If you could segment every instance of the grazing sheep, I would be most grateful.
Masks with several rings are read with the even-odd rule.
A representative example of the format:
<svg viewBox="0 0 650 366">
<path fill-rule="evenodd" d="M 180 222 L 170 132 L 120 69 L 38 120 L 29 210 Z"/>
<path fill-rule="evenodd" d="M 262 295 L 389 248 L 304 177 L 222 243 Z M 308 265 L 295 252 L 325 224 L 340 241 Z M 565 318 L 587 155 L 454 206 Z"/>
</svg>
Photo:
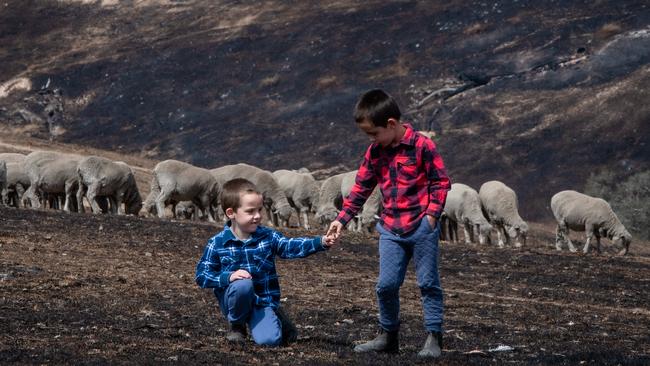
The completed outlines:
<svg viewBox="0 0 650 366">
<path fill-rule="evenodd" d="M 82 159 L 77 166 L 77 170 L 79 177 L 79 184 L 77 194 L 77 201 L 79 204 L 79 210 L 84 213 L 83 202 L 83 197 L 86 196 L 90 203 L 92 213 L 98 213 L 102 212 L 101 208 L 97 201 L 98 197 L 103 196 L 108 198 L 111 204 L 111 211 L 120 215 L 127 214 L 137 215 L 142 207 L 142 200 L 137 187 L 134 174 L 130 167 L 124 162 L 114 162 L 106 158 L 95 156 L 91 156 Z M 125 209 L 121 204 L 124 203 Z"/>
<path fill-rule="evenodd" d="M 190 201 L 181 201 L 176 204 L 174 210 L 173 208 L 175 218 L 180 218 L 188 220 L 197 220 L 196 213 L 196 206 Z"/>
<path fill-rule="evenodd" d="M 360 232 L 364 229 L 368 232 L 372 232 L 373 229 L 379 218 L 379 215 L 381 211 L 381 195 L 379 187 L 375 187 L 375 188 L 364 204 L 357 216 L 357 222 L 356 227 L 351 227 L 352 230 Z M 349 195 L 353 186 L 354 186 L 356 175 L 358 171 L 355 170 L 344 174 L 341 184 L 341 193 L 344 198 Z"/>
<path fill-rule="evenodd" d="M 196 205 L 202 219 L 206 214 L 209 222 L 215 222 L 219 196 L 220 196 L 220 184 L 207 169 L 197 167 L 187 163 L 175 160 L 166 160 L 157 164 L 154 169 L 151 185 L 151 192 L 144 204 L 144 212 L 150 212 L 154 203 L 158 217 L 163 218 L 165 214 L 165 205 L 174 204 L 172 211 L 175 215 L 175 204 L 181 201 L 191 201 Z"/>
<path fill-rule="evenodd" d="M 270 225 L 278 226 L 279 222 L 288 222 L 293 210 L 289 203 L 286 195 L 271 172 L 243 163 L 223 166 L 218 168 L 209 170 L 221 185 L 235 178 L 243 178 L 252 182 L 262 194 L 264 198 L 264 205 Z"/>
<path fill-rule="evenodd" d="M 30 181 L 28 176 L 25 171 L 23 163 L 9 162 L 11 163 L 7 163 L 7 188 L 8 196 L 7 194 L 8 205 L 16 207 L 22 207 L 22 199 L 26 189 L 28 189 L 30 185 Z"/>
<path fill-rule="evenodd" d="M 462 224 L 466 245 L 476 241 L 475 236 L 477 235 L 480 244 L 484 244 L 492 228 L 492 226 L 484 216 L 481 207 L 481 203 L 478 192 L 465 184 L 454 183 L 448 193 L 444 209 L 445 215 L 451 227 L 449 231 L 450 239 L 457 242 L 458 240 L 458 224 Z"/>
<path fill-rule="evenodd" d="M 310 229 L 308 213 L 316 211 L 320 186 L 311 173 L 286 170 L 277 170 L 272 173 L 281 188 L 284 192 L 290 205 L 296 210 L 298 219 L 298 224 L 308 230 Z M 288 222 L 284 222 L 284 226 L 288 226 Z"/>
<path fill-rule="evenodd" d="M 0 160 L 4 160 L 6 163 L 6 182 L 7 196 L 3 200 L 8 206 L 21 207 L 22 205 L 22 198 L 25 191 L 30 186 L 29 178 L 25 172 L 23 164 L 26 156 L 22 154 L 14 153 L 0 153 Z"/>
<path fill-rule="evenodd" d="M 525 244 L 528 226 L 521 218 L 518 212 L 518 204 L 517 197 L 514 191 L 501 182 L 497 181 L 490 181 L 483 184 L 479 191 L 479 195 L 484 215 L 497 231 L 498 245 L 501 249 L 505 246 L 502 237 L 502 232 L 505 237 L 507 243 L 513 238 L 515 239 L 515 247 L 520 247 Z"/>
<path fill-rule="evenodd" d="M 556 250 L 562 250 L 562 242 L 566 243 L 571 252 L 577 251 L 569 239 L 569 230 L 580 231 L 586 231 L 586 240 L 583 251 L 586 255 L 589 251 L 591 239 L 595 236 L 597 244 L 596 249 L 600 254 L 600 236 L 606 236 L 622 249 L 619 254 L 624 255 L 628 253 L 631 240 L 631 235 L 621 223 L 609 204 L 605 200 L 593 197 L 571 190 L 566 190 L 555 194 L 551 200 L 551 208 L 557 222 L 556 239 Z"/>
<path fill-rule="evenodd" d="M 29 200 L 32 207 L 37 208 L 41 208 L 40 199 L 54 199 L 58 200 L 58 196 L 65 195 L 64 210 L 68 212 L 77 210 L 78 204 L 73 193 L 77 190 L 78 180 L 77 166 L 82 157 L 77 155 L 59 153 L 55 152 L 37 151 L 29 154 L 25 159 L 24 164 L 25 170 L 30 180 L 30 188 L 25 192 L 24 197 Z"/>
<path fill-rule="evenodd" d="M 343 198 L 341 190 L 343 178 L 348 173 L 342 173 L 329 177 L 322 182 L 319 192 L 319 196 L 315 218 L 321 225 L 323 229 L 327 229 L 328 226 L 337 216 L 342 207 Z"/>
</svg>

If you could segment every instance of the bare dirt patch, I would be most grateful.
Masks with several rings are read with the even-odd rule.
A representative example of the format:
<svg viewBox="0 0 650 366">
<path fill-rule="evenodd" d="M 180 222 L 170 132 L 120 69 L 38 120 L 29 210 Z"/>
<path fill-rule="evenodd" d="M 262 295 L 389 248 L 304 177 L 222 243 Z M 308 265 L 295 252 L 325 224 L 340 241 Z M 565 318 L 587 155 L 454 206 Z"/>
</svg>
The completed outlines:
<svg viewBox="0 0 650 366">
<path fill-rule="evenodd" d="M 424 339 L 420 300 L 412 268 L 402 289 L 402 350 L 399 356 L 355 354 L 352 350 L 355 343 L 375 336 L 377 307 L 373 287 L 377 272 L 376 238 L 349 233 L 338 248 L 299 261 L 278 260 L 284 303 L 301 332 L 297 343 L 285 348 L 269 349 L 250 344 L 235 348 L 225 342 L 226 323 L 220 317 L 212 294 L 194 285 L 194 268 L 207 239 L 220 228 L 206 224 L 152 219 L 0 208 L 0 359 L 23 364 L 62 363 L 98 364 L 170 362 L 177 363 L 254 364 L 417 364 L 416 353 Z M 650 258 L 646 243 L 636 243 L 631 257 L 611 257 L 614 247 L 602 256 L 559 253 L 550 248 L 553 237 L 548 225 L 533 225 L 528 249 L 520 250 L 442 243 L 441 274 L 446 294 L 446 334 L 442 364 L 457 365 L 498 363 L 537 364 L 649 364 L 648 330 L 650 326 Z M 500 345 L 512 346 L 513 352 L 489 352 Z M 285 229 L 288 235 L 318 234 L 296 229 Z"/>
</svg>

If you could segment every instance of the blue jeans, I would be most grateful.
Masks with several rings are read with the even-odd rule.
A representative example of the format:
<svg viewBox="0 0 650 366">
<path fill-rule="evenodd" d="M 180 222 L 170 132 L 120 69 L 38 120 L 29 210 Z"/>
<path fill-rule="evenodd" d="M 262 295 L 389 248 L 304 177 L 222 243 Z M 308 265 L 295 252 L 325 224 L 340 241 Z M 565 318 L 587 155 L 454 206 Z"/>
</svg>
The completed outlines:
<svg viewBox="0 0 650 366">
<path fill-rule="evenodd" d="M 404 280 L 409 261 L 413 258 L 415 263 L 417 282 L 421 292 L 424 316 L 424 328 L 429 332 L 441 332 L 443 319 L 443 294 L 438 271 L 438 243 L 440 231 L 438 222 L 436 228 L 432 228 L 425 216 L 416 230 L 405 235 L 398 236 L 388 231 L 378 224 L 377 229 L 380 234 L 379 243 L 380 269 L 376 290 L 380 314 L 379 323 L 382 328 L 388 331 L 395 331 L 399 329 L 399 309 L 400 305 L 399 290 Z"/>
<path fill-rule="evenodd" d="M 257 344 L 271 346 L 280 346 L 282 339 L 282 330 L 280 321 L 274 311 L 272 307 L 262 307 L 254 305 L 255 297 L 254 288 L 252 280 L 248 279 L 241 279 L 233 282 L 224 290 L 215 290 L 214 292 L 219 302 L 220 308 L 224 316 L 231 323 L 240 324 L 245 323 L 249 326 L 253 339 Z"/>
</svg>

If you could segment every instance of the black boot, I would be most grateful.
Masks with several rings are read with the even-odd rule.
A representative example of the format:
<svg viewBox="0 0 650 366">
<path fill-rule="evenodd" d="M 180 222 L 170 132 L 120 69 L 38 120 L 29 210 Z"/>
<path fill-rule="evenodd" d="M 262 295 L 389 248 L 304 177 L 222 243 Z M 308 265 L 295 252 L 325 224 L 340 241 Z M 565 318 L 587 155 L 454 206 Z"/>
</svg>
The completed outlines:
<svg viewBox="0 0 650 366">
<path fill-rule="evenodd" d="M 231 323 L 231 330 L 227 333 L 226 338 L 229 341 L 235 343 L 240 343 L 245 342 L 247 335 L 247 330 L 245 322 L 241 324 Z"/>
<path fill-rule="evenodd" d="M 358 345 L 354 348 L 354 351 L 360 353 L 372 351 L 378 352 L 395 353 L 399 353 L 399 331 L 387 331 L 382 328 L 380 328 L 378 336 L 374 339 L 365 343 Z"/>
<path fill-rule="evenodd" d="M 438 332 L 430 332 L 421 351 L 418 353 L 418 357 L 423 358 L 440 358 L 442 351 L 442 333 Z"/>
<path fill-rule="evenodd" d="M 278 307 L 278 308 L 274 310 L 276 315 L 280 321 L 282 329 L 282 345 L 287 345 L 296 341 L 297 339 L 298 333 L 296 328 L 287 314 L 282 307 Z"/>
</svg>

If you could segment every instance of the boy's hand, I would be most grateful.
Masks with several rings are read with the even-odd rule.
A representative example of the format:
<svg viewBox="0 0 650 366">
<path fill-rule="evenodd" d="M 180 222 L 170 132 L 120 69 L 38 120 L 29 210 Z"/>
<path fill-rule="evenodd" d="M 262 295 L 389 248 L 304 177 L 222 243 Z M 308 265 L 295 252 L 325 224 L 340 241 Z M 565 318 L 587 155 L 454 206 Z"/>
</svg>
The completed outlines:
<svg viewBox="0 0 650 366">
<path fill-rule="evenodd" d="M 234 272 L 230 275 L 229 280 L 231 282 L 233 282 L 237 280 L 246 279 L 251 279 L 252 277 L 249 272 L 241 269 Z"/>
<path fill-rule="evenodd" d="M 322 241 L 323 245 L 327 248 L 329 248 L 337 243 L 337 239 L 332 235 L 326 235 L 322 237 Z"/>
<path fill-rule="evenodd" d="M 326 234 L 327 237 L 333 237 L 337 241 L 340 236 L 343 228 L 343 224 L 337 220 L 334 220 L 330 225 L 328 230 Z"/>
<path fill-rule="evenodd" d="M 426 217 L 429 223 L 431 228 L 435 228 L 436 227 L 436 223 L 437 221 L 436 217 L 430 215 L 426 215 Z"/>
</svg>

